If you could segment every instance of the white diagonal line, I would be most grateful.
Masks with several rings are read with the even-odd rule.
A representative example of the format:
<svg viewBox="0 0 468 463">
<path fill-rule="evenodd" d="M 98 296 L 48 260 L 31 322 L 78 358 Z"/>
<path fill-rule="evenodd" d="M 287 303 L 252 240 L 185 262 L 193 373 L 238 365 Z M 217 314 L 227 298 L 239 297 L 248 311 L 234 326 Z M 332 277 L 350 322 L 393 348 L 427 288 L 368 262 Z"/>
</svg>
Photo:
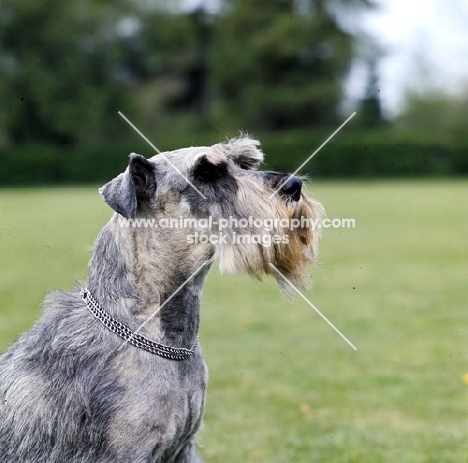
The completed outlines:
<svg viewBox="0 0 468 463">
<path fill-rule="evenodd" d="M 308 163 L 312 157 L 316 154 L 343 128 L 356 113 L 355 111 L 344 123 L 342 123 L 340 127 L 333 132 L 331 136 L 326 139 L 305 161 L 297 168 L 295 172 L 290 175 L 269 197 L 270 200 L 288 181 Z"/>
<path fill-rule="evenodd" d="M 182 177 L 186 180 L 189 184 L 203 199 L 207 199 L 206 197 L 182 172 L 158 149 L 126 116 L 124 116 L 122 112 L 118 111 L 118 114 L 138 133 L 157 153 L 161 155 L 170 166 Z"/>
<path fill-rule="evenodd" d="M 304 296 L 286 277 L 271 263 L 268 264 L 273 267 L 276 272 L 287 282 L 289 286 L 291 286 L 296 293 L 300 295 L 302 299 L 318 313 L 336 332 L 355 350 L 357 349 L 331 322 L 323 315 L 321 311 Z"/>
<path fill-rule="evenodd" d="M 118 111 L 118 114 L 135 130 L 151 147 L 159 154 L 161 154 L 160 150 L 139 130 L 122 112 Z"/>
<path fill-rule="evenodd" d="M 163 304 L 159 306 L 157 310 L 146 319 L 145 322 L 140 325 L 127 340 L 124 341 L 118 349 L 119 350 L 133 338 L 135 334 L 136 334 L 151 320 L 156 316 L 159 312 L 178 292 L 190 281 L 197 275 L 200 270 L 211 262 L 211 260 L 207 260 L 201 265 L 191 274 L 189 278 L 172 293 L 170 297 L 165 300 Z"/>
</svg>

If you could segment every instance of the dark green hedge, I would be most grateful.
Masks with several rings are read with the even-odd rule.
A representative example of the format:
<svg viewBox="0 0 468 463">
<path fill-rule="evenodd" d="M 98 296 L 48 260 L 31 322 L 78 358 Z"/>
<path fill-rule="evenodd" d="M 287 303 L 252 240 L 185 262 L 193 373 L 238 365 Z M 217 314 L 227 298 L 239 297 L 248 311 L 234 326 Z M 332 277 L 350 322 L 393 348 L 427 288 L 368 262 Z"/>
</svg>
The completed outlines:
<svg viewBox="0 0 468 463">
<path fill-rule="evenodd" d="M 359 178 L 468 175 L 468 142 L 443 142 L 436 140 L 421 140 L 417 137 L 405 136 L 384 132 L 385 133 L 339 134 L 323 147 L 300 172 L 318 178 Z M 125 169 L 129 153 L 135 151 L 149 157 L 155 153 L 144 141 L 136 139 L 131 147 L 121 146 L 81 147 L 77 148 L 37 145 L 0 148 L 0 186 L 54 184 L 98 183 L 107 181 Z M 266 155 L 264 168 L 292 173 L 330 134 L 325 132 L 280 132 L 258 135 Z M 223 140 L 224 134 L 216 134 L 159 138 L 158 144 L 161 149 L 168 150 L 194 145 L 209 145 Z"/>
<path fill-rule="evenodd" d="M 453 142 L 437 135 L 399 132 L 391 130 L 371 132 L 358 132 L 344 133 L 345 129 L 328 142 L 304 167 L 301 172 L 317 178 L 347 177 L 354 178 L 434 176 L 464 175 L 468 173 L 468 140 Z M 291 132 L 270 134 L 263 141 L 263 150 L 267 153 L 266 162 L 268 168 L 284 171 L 294 170 L 300 165 L 329 137 L 330 133 Z"/>
</svg>

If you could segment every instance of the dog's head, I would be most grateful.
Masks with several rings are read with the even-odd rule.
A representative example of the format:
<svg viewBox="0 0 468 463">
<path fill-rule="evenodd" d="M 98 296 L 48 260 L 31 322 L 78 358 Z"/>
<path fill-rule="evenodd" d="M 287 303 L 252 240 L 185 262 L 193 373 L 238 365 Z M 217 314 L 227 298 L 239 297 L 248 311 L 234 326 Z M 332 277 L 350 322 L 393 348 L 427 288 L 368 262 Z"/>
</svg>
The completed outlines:
<svg viewBox="0 0 468 463">
<path fill-rule="evenodd" d="M 287 174 L 256 170 L 264 158 L 257 140 L 243 137 L 209 147 L 194 147 L 163 153 L 148 159 L 136 154 L 131 154 L 127 170 L 102 187 L 100 191 L 104 199 L 118 214 L 131 221 L 139 220 L 146 234 L 153 232 L 156 240 L 162 224 L 164 229 L 176 227 L 171 239 L 180 243 L 171 243 L 188 254 L 191 246 L 211 248 L 218 260 L 221 271 L 232 273 L 245 271 L 258 277 L 263 273 L 273 274 L 284 289 L 288 287 L 285 278 L 295 285 L 304 287 L 308 281 L 307 263 L 316 259 L 319 234 L 318 224 L 324 212 L 320 204 L 306 196 L 301 179 Z M 144 224 L 141 220 L 151 220 L 151 226 Z M 186 249 L 179 241 L 185 239 Z M 169 236 L 166 229 L 165 240 Z"/>
</svg>

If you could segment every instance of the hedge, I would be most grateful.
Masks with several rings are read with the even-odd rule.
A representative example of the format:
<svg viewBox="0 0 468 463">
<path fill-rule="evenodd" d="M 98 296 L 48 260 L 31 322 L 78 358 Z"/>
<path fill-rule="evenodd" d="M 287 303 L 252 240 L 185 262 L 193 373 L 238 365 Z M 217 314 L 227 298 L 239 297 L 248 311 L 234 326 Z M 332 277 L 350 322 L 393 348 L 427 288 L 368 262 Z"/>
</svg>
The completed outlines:
<svg viewBox="0 0 468 463">
<path fill-rule="evenodd" d="M 436 140 L 422 140 L 418 137 L 385 132 L 338 135 L 319 151 L 300 172 L 318 178 L 361 178 L 468 175 L 468 141 L 455 142 Z M 156 153 L 142 140 L 132 140 L 133 146 L 113 145 L 71 148 L 58 146 L 32 145 L 4 147 L 0 149 L 1 168 L 0 173 L 0 186 L 99 183 L 106 182 L 125 169 L 129 153 L 135 151 L 149 157 Z M 264 169 L 292 172 L 327 138 L 330 132 L 282 132 L 262 134 L 258 136 L 262 143 L 262 148 L 266 154 Z M 209 145 L 223 140 L 223 134 L 215 133 L 158 138 L 158 144 L 161 149 L 168 150 L 194 145 Z"/>
</svg>

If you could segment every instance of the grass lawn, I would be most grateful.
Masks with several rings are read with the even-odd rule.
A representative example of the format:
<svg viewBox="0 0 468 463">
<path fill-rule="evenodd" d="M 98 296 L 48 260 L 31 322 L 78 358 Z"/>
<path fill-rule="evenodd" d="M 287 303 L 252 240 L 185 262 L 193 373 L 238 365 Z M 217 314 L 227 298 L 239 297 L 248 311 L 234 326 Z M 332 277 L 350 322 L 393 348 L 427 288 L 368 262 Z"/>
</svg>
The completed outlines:
<svg viewBox="0 0 468 463">
<path fill-rule="evenodd" d="M 468 371 L 468 314 L 467 305 L 468 271 L 468 181 L 414 181 L 351 183 L 315 183 L 312 195 L 322 201 L 330 218 L 356 218 L 356 229 L 324 229 L 319 265 L 313 270 L 315 286 L 306 296 L 358 347 L 354 352 L 303 300 L 286 301 L 270 278 L 261 283 L 244 276 L 219 276 L 215 271 L 209 275 L 203 298 L 201 340 L 210 370 L 210 381 L 204 428 L 199 434 L 200 452 L 207 463 L 267 462 L 272 463 L 308 462 L 433 463 L 468 462 L 468 385 L 461 379 Z M 94 239 L 111 212 L 100 199 L 96 188 L 49 189 L 0 190 L 0 349 L 4 349 L 39 317 L 41 299 L 53 288 L 69 289 L 86 278 L 86 266 Z"/>
</svg>

